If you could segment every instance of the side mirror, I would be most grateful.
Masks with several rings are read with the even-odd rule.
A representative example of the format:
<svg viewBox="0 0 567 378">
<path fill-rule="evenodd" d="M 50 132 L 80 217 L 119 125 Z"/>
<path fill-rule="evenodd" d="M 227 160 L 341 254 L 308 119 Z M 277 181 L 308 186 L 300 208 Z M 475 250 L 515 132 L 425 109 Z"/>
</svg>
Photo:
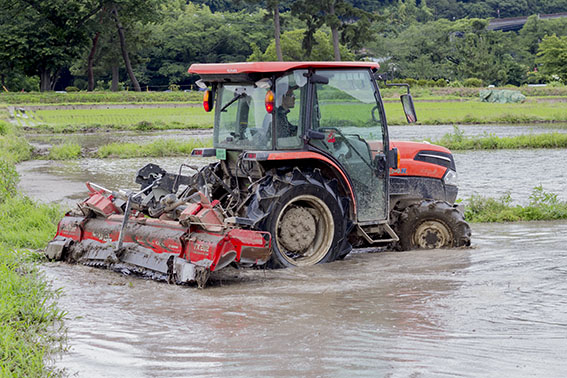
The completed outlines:
<svg viewBox="0 0 567 378">
<path fill-rule="evenodd" d="M 317 131 L 312 129 L 308 129 L 307 134 L 307 139 L 320 140 L 324 140 L 326 134 L 320 131 Z"/>
<path fill-rule="evenodd" d="M 392 148 L 392 149 L 388 151 L 387 157 L 388 163 L 389 168 L 396 169 L 400 166 L 399 165 L 400 156 L 397 148 Z"/>
<path fill-rule="evenodd" d="M 415 123 L 417 120 L 417 118 L 411 94 L 406 94 L 400 96 L 400 97 L 405 115 L 408 123 Z"/>
<path fill-rule="evenodd" d="M 310 76 L 310 82 L 314 84 L 327 84 L 329 83 L 329 79 L 328 77 L 316 74 L 314 74 Z"/>
</svg>

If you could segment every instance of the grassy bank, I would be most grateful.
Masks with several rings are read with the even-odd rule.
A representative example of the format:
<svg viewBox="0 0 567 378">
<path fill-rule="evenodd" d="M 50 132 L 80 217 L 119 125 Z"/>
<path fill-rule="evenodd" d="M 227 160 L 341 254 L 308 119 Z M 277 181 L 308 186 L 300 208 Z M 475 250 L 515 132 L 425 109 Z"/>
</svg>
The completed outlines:
<svg viewBox="0 0 567 378">
<path fill-rule="evenodd" d="M 27 112 L 29 118 L 16 117 L 16 121 L 22 126 L 28 127 L 28 131 L 36 130 L 42 132 L 64 133 L 91 130 L 137 130 L 141 131 L 150 130 L 182 129 L 195 128 L 211 128 L 213 124 L 212 113 L 206 113 L 201 107 L 182 107 L 178 108 L 160 108 L 100 109 L 72 109 L 50 110 L 40 110 L 32 112 Z"/>
<path fill-rule="evenodd" d="M 483 103 L 478 100 L 478 88 L 417 88 L 413 89 L 419 124 L 506 124 L 552 122 L 567 122 L 567 111 L 563 99 L 567 98 L 567 87 L 522 87 L 521 91 L 530 96 L 524 104 L 503 104 Z M 207 113 L 199 106 L 192 107 L 140 108 L 111 109 L 105 108 L 84 109 L 28 110 L 25 115 L 15 116 L 15 121 L 21 126 L 29 127 L 28 132 L 36 131 L 58 133 L 101 130 L 154 130 L 196 128 L 210 128 L 213 124 L 213 113 Z M 100 92 L 86 93 L 76 93 L 58 94 L 54 93 L 36 94 L 4 93 L 0 95 L 0 108 L 6 109 L 7 103 L 20 105 L 55 104 L 59 105 L 84 103 L 97 104 L 135 103 L 141 105 L 175 102 L 199 104 L 202 93 L 170 92 L 145 92 L 141 93 L 129 92 L 114 93 L 110 92 Z M 383 94 L 387 100 L 385 107 L 389 123 L 393 125 L 407 125 L 398 97 L 400 93 L 400 89 L 386 89 Z M 338 102 L 329 110 L 349 115 L 348 119 L 367 122 L 369 118 L 369 111 L 353 105 Z"/>
<path fill-rule="evenodd" d="M 412 96 L 417 100 L 422 100 L 443 99 L 448 100 L 453 99 L 455 100 L 478 99 L 480 90 L 487 88 L 463 87 L 426 87 L 412 86 L 411 91 Z M 491 88 L 497 90 L 512 90 L 519 91 L 528 98 L 537 97 L 543 98 L 548 97 L 567 97 L 567 86 L 562 85 L 558 86 L 554 86 L 534 87 L 532 86 Z M 392 88 L 381 88 L 382 97 L 389 99 L 399 98 L 400 95 L 406 92 L 404 88 Z"/>
<path fill-rule="evenodd" d="M 459 150 L 480 150 L 503 149 L 547 148 L 567 148 L 567 133 L 549 133 L 522 135 L 510 137 L 498 137 L 494 135 L 488 135 L 473 137 L 464 136 L 463 131 L 455 126 L 455 131 L 449 134 L 445 134 L 440 140 L 434 141 L 432 143 L 444 146 L 454 151 Z"/>
<path fill-rule="evenodd" d="M 96 153 L 96 157 L 103 158 L 123 158 L 146 157 L 187 156 L 190 155 L 191 151 L 195 148 L 212 146 L 212 141 L 208 140 L 204 141 L 194 140 L 182 142 L 171 139 L 158 139 L 157 141 L 147 144 L 142 145 L 134 143 L 113 143 L 100 147 Z"/>
<path fill-rule="evenodd" d="M 89 104 L 112 103 L 147 103 L 166 102 L 189 103 L 197 103 L 201 101 L 202 97 L 202 92 L 185 92 L 181 91 L 165 92 L 136 92 L 128 91 L 116 92 L 104 91 L 98 92 L 74 92 L 64 93 L 46 92 L 42 93 L 38 92 L 27 93 L 13 92 L 8 93 L 4 92 L 0 93 L 0 103 L 14 105 L 37 104 L 58 104 L 62 105 L 69 104 Z"/>
<path fill-rule="evenodd" d="M 212 140 L 208 139 L 202 141 L 194 140 L 183 142 L 172 139 L 159 139 L 154 142 L 145 144 L 131 143 L 113 143 L 101 146 L 95 151 L 90 153 L 81 149 L 80 144 L 66 143 L 53 146 L 45 158 L 51 160 L 71 160 L 84 157 L 105 158 L 165 157 L 180 156 L 188 156 L 194 148 L 207 147 L 212 147 Z M 446 147 L 454 151 L 467 150 L 512 149 L 539 148 L 567 148 L 567 133 L 553 133 L 529 135 L 523 135 L 512 137 L 499 137 L 492 135 L 477 137 L 465 137 L 460 129 L 456 127 L 454 133 L 444 135 L 440 140 L 433 141 L 428 140 L 432 143 Z"/>
<path fill-rule="evenodd" d="M 17 134 L 14 126 L 5 120 L 0 119 L 0 161 L 15 163 L 31 158 L 32 154 L 32 149 L 25 139 Z"/>
<path fill-rule="evenodd" d="M 558 199 L 557 194 L 545 192 L 541 186 L 534 188 L 528 204 L 524 206 L 520 205 L 513 205 L 511 195 L 507 194 L 499 198 L 492 198 L 480 196 L 473 196 L 466 202 L 465 213 L 465 218 L 470 222 L 499 222 L 522 221 L 553 220 L 567 219 L 567 202 Z"/>
<path fill-rule="evenodd" d="M 13 105 L 34 104 L 80 104 L 115 103 L 150 103 L 160 102 L 199 103 L 202 98 L 202 93 L 197 91 L 187 92 L 180 91 L 164 92 L 134 92 L 130 91 L 112 92 L 108 91 L 86 92 L 76 92 L 63 93 L 47 92 L 43 93 L 37 92 L 28 93 L 12 92 L 0 92 L 0 103 Z M 428 87 L 412 86 L 411 92 L 415 99 L 421 100 L 426 99 L 449 99 L 478 98 L 478 93 L 482 88 L 454 87 Z M 558 96 L 567 97 L 567 86 L 556 86 L 534 87 L 523 86 L 523 87 L 494 88 L 498 89 L 517 90 L 529 97 L 537 97 Z M 395 88 L 381 88 L 383 98 L 392 99 L 399 98 L 400 93 L 405 93 L 405 89 Z"/>
<path fill-rule="evenodd" d="M 32 377 L 57 376 L 60 372 L 54 370 L 50 358 L 65 347 L 65 333 L 62 323 L 64 314 L 56 305 L 59 293 L 53 290 L 38 270 L 37 263 L 42 255 L 29 249 L 43 248 L 49 239 L 55 234 L 56 223 L 62 215 L 61 209 L 53 206 L 38 204 L 18 193 L 16 189 L 18 178 L 14 164 L 31 156 L 31 149 L 24 140 L 18 136 L 12 125 L 0 119 L 0 377 Z"/>
<path fill-rule="evenodd" d="M 419 124 L 435 125 L 440 124 L 508 124 L 550 122 L 567 122 L 567 113 L 566 104 L 561 102 L 530 102 L 515 104 L 507 104 L 485 103 L 475 100 L 459 102 L 416 102 L 415 106 Z M 400 103 L 386 103 L 385 108 L 389 124 L 396 125 L 403 125 L 407 123 Z"/>
<path fill-rule="evenodd" d="M 0 245 L 0 376 L 5 377 L 34 377 L 57 376 L 59 372 L 54 370 L 48 361 L 51 355 L 63 349 L 65 344 L 64 333 L 62 326 L 62 320 L 65 314 L 57 308 L 56 301 L 59 293 L 52 290 L 36 267 L 34 255 Z"/>
</svg>

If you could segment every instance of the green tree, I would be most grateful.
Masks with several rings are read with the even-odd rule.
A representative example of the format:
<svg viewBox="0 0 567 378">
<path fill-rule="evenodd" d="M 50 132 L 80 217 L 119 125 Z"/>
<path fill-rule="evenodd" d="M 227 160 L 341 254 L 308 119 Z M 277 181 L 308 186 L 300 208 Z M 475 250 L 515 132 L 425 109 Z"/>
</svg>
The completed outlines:
<svg viewBox="0 0 567 378">
<path fill-rule="evenodd" d="M 553 75 L 557 75 L 563 82 L 567 82 L 567 37 L 563 36 L 559 37 L 555 35 L 544 37 L 538 48 L 536 63 L 540 64 L 541 69 L 539 70 L 544 74 Z"/>
<path fill-rule="evenodd" d="M 314 36 L 316 31 L 325 24 L 331 31 L 331 37 L 334 55 L 334 60 L 341 60 L 339 32 L 341 32 L 341 38 L 343 42 L 348 44 L 355 48 L 360 47 L 362 43 L 370 39 L 371 35 L 368 32 L 373 16 L 369 13 L 355 7 L 345 0 L 297 0 L 292 5 L 292 13 L 307 24 L 302 45 L 306 49 L 309 56 L 316 42 Z"/>
<path fill-rule="evenodd" d="M 159 24 L 150 27 L 151 43 L 141 52 L 142 58 L 147 61 L 142 67 L 148 80 L 151 85 L 162 85 L 190 83 L 192 80 L 187 72 L 189 65 L 194 62 L 205 63 L 245 61 L 253 52 L 253 46 L 264 50 L 272 39 L 273 31 L 270 25 L 266 25 L 263 21 L 264 11 L 259 11 L 251 14 L 244 12 L 233 13 L 223 12 L 212 13 L 209 8 L 193 4 L 189 4 L 174 11 Z"/>
<path fill-rule="evenodd" d="M 40 79 L 40 87 L 41 91 L 53 90 L 61 69 L 73 59 L 78 56 L 89 42 L 87 37 L 88 33 L 85 23 L 102 8 L 102 3 L 97 0 L 0 0 L 0 7 L 2 11 L 0 18 L 0 56 L 4 62 L 1 67 L 5 70 L 11 70 L 10 74 L 20 71 L 30 75 L 38 75 Z"/>
<path fill-rule="evenodd" d="M 160 0 L 113 0 L 107 4 L 110 17 L 114 21 L 118 35 L 119 44 L 125 67 L 129 78 L 135 90 L 140 92 L 141 88 L 133 69 L 130 58 L 129 50 L 130 46 L 126 43 L 126 34 L 125 30 L 129 28 L 134 30 L 133 24 L 136 24 L 145 26 L 152 23 L 160 18 L 159 9 L 160 11 Z"/>
<path fill-rule="evenodd" d="M 474 76 L 490 84 L 504 84 L 509 83 L 520 84 L 524 81 L 528 67 L 525 63 L 527 55 L 517 43 L 517 36 L 513 33 L 486 31 L 487 20 L 474 19 L 451 22 L 444 19 L 424 24 L 413 23 L 397 35 L 381 39 L 369 46 L 374 56 L 383 61 L 382 68 L 399 76 L 420 79 L 438 79 L 463 80 Z"/>
<path fill-rule="evenodd" d="M 326 61 L 333 60 L 334 54 L 334 48 L 329 39 L 329 35 L 322 30 L 318 30 L 313 34 L 314 42 L 317 47 L 309 53 L 302 47 L 305 30 L 301 29 L 291 30 L 282 34 L 281 41 L 284 61 Z M 273 39 L 263 54 L 258 48 L 248 59 L 250 61 L 272 61 L 276 59 L 275 44 Z M 339 45 L 340 53 L 344 60 L 353 60 L 354 56 L 344 45 Z"/>
<path fill-rule="evenodd" d="M 274 37 L 276 53 L 278 62 L 283 60 L 280 37 L 281 39 L 281 30 L 280 9 L 282 1 L 278 0 L 243 0 L 247 3 L 252 4 L 265 4 L 265 8 L 271 17 L 273 21 L 274 27 Z"/>
</svg>

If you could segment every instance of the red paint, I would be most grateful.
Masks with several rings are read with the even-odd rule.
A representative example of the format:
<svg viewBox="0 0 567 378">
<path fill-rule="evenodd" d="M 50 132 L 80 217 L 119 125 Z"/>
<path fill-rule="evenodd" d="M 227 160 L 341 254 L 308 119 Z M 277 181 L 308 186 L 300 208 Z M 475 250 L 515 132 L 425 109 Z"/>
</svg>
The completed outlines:
<svg viewBox="0 0 567 378">
<path fill-rule="evenodd" d="M 225 74 L 258 73 L 278 73 L 296 69 L 321 68 L 326 68 L 330 69 L 335 68 L 339 69 L 358 68 L 377 69 L 380 67 L 378 63 L 370 62 L 243 62 L 239 63 L 225 63 L 203 64 L 192 64 L 187 72 L 200 75 L 215 74 Z"/>
<path fill-rule="evenodd" d="M 451 153 L 450 150 L 444 147 L 432 144 L 416 142 L 396 141 L 390 141 L 390 148 L 397 147 L 400 155 L 400 163 L 398 169 L 390 171 L 390 175 L 395 176 L 421 176 L 442 179 L 448 168 L 422 161 L 418 161 L 414 160 L 415 156 L 422 150 L 435 151 L 443 152 L 449 154 Z"/>
<path fill-rule="evenodd" d="M 182 214 L 184 220 L 191 219 L 187 227 L 176 221 L 147 218 L 140 214 L 130 216 L 123 242 L 125 246 L 136 245 L 150 250 L 159 254 L 165 253 L 172 254 L 213 271 L 224 256 L 230 259 L 234 254 L 234 261 L 239 262 L 243 251 L 252 251 L 251 255 L 244 254 L 245 261 L 249 261 L 260 255 L 263 259 L 257 263 L 265 263 L 270 255 L 269 251 L 271 240 L 269 233 L 258 231 L 235 229 L 227 229 L 221 217 L 213 207 L 218 204 L 217 199 L 211 203 L 204 200 L 199 203 L 191 203 Z M 123 219 L 123 215 L 116 210 L 114 214 L 105 217 L 99 216 L 92 218 L 79 217 L 68 214 L 59 222 L 56 236 L 72 239 L 77 242 L 90 241 L 101 244 L 105 244 L 118 241 Z M 83 205 L 93 197 L 91 196 Z"/>
</svg>

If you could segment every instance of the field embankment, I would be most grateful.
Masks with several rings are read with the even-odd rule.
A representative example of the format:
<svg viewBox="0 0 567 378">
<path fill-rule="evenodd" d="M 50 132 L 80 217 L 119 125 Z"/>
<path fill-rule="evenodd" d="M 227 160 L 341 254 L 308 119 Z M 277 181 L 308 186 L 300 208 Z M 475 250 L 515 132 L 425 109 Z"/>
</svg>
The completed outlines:
<svg viewBox="0 0 567 378">
<path fill-rule="evenodd" d="M 57 220 L 61 217 L 62 211 L 57 207 L 52 205 L 38 204 L 17 192 L 16 188 L 18 177 L 14 167 L 15 163 L 31 157 L 30 148 L 22 137 L 18 136 L 12 125 L 0 119 L 0 376 L 28 377 L 55 376 L 61 374 L 52 367 L 51 358 L 55 353 L 65 348 L 65 331 L 63 325 L 64 312 L 57 307 L 57 299 L 59 292 L 53 289 L 39 271 L 37 263 L 43 257 L 33 249 L 43 248 L 55 232 Z"/>
</svg>

